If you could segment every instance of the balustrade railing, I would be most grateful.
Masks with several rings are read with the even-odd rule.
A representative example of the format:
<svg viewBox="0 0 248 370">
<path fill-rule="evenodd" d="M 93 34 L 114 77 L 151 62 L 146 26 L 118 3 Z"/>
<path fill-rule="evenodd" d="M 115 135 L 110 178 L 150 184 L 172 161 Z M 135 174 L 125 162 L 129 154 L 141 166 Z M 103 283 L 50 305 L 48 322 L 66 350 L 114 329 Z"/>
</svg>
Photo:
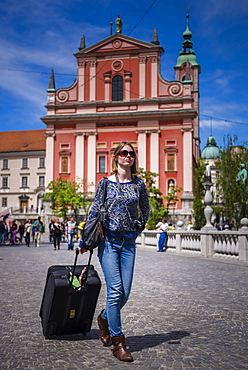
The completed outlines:
<svg viewBox="0 0 248 370">
<path fill-rule="evenodd" d="M 196 230 L 186 231 L 180 230 L 168 231 L 166 249 L 168 251 L 180 253 L 190 253 L 207 257 L 216 257 L 232 259 L 243 261 L 248 261 L 248 230 L 241 230 L 237 231 L 201 231 L 194 231 Z M 158 248 L 158 239 L 161 232 L 154 230 L 144 230 L 137 239 L 136 243 L 138 246 Z"/>
</svg>

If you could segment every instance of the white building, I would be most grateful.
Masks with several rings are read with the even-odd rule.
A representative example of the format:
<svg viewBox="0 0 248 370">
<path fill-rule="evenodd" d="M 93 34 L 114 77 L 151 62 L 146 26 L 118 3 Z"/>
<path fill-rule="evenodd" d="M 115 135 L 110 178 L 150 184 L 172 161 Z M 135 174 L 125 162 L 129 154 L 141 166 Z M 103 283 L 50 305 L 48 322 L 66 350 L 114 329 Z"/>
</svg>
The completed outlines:
<svg viewBox="0 0 248 370">
<path fill-rule="evenodd" d="M 1 132 L 0 139 L 0 168 L 1 172 L 0 187 L 0 215 L 11 212 L 12 216 L 16 214 L 18 219 L 26 219 L 30 213 L 34 217 L 41 212 L 42 204 L 41 197 L 45 190 L 45 167 L 46 145 L 45 130 L 32 130 L 28 131 L 21 131 Z"/>
</svg>

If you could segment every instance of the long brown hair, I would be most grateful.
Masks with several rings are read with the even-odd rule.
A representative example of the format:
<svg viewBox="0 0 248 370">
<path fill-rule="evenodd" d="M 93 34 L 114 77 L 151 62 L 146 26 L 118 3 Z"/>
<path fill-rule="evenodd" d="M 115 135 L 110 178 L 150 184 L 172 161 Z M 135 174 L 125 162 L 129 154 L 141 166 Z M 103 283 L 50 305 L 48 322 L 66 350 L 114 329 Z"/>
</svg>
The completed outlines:
<svg viewBox="0 0 248 370">
<path fill-rule="evenodd" d="M 118 146 L 116 147 L 113 155 L 112 164 L 112 171 L 116 174 L 118 171 L 118 160 L 117 158 L 119 154 L 123 147 L 127 145 L 128 146 L 135 152 L 135 156 L 133 164 L 131 167 L 131 174 L 136 174 L 137 172 L 138 161 L 137 154 L 133 146 L 130 142 L 126 142 L 122 141 L 124 142 L 120 142 Z"/>
</svg>

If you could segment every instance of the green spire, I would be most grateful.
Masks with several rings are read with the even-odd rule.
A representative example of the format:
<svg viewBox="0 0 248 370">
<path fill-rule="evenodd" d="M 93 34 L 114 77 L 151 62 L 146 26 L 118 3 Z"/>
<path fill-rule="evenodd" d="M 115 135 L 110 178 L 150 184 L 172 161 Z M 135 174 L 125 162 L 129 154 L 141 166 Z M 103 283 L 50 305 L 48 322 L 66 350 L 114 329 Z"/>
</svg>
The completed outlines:
<svg viewBox="0 0 248 370">
<path fill-rule="evenodd" d="M 192 33 L 189 28 L 189 16 L 187 13 L 186 18 L 186 28 L 184 32 L 183 31 L 183 36 L 184 40 L 182 44 L 182 49 L 178 58 L 176 67 L 177 66 L 181 66 L 183 63 L 188 62 L 192 65 L 198 65 L 196 59 L 195 53 L 193 49 L 192 50 L 193 42 L 191 41 Z"/>
</svg>

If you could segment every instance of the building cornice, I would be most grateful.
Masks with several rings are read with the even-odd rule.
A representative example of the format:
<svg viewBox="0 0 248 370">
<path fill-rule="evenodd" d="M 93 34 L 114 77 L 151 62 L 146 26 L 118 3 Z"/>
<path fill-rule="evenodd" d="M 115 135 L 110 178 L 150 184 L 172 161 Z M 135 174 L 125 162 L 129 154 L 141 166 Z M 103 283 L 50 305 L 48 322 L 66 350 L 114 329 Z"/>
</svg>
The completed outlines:
<svg viewBox="0 0 248 370">
<path fill-rule="evenodd" d="M 139 99 L 135 99 L 127 102 L 128 101 L 120 101 L 116 102 L 112 101 L 107 102 L 103 101 L 97 101 L 89 102 L 91 101 L 83 102 L 62 103 L 50 104 L 45 106 L 47 109 L 52 108 L 66 108 L 64 109 L 72 108 L 83 107 L 87 108 L 87 106 L 97 106 L 95 107 L 102 106 L 115 106 L 132 105 L 136 104 L 141 105 L 147 105 L 148 103 L 153 104 L 158 104 L 162 103 L 167 104 L 174 103 L 182 103 L 186 101 L 189 102 L 193 102 L 193 98 L 190 96 L 182 96 L 178 97 L 162 98 Z"/>
<path fill-rule="evenodd" d="M 7 152 L 0 151 L 0 157 L 4 157 L 9 156 L 7 157 L 23 156 L 21 157 L 30 156 L 36 156 L 38 155 L 45 156 L 46 150 L 44 149 L 41 150 L 33 151 L 5 151 Z"/>
</svg>

